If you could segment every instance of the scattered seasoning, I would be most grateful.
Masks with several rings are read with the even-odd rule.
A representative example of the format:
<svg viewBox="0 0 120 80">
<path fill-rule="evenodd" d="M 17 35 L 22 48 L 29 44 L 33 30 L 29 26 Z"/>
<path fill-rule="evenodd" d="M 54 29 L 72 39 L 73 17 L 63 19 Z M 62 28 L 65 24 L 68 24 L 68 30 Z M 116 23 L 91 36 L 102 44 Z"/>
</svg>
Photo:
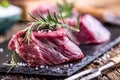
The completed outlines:
<svg viewBox="0 0 120 80">
<path fill-rule="evenodd" d="M 50 67 L 46 66 L 47 69 Z"/>
<path fill-rule="evenodd" d="M 40 68 L 36 67 L 35 66 L 35 70 L 38 70 Z"/>
<path fill-rule="evenodd" d="M 40 68 L 44 68 L 46 66 L 42 65 L 41 64 Z"/>
<path fill-rule="evenodd" d="M 65 65 L 63 66 L 65 67 L 69 67 L 69 65 L 67 64 Z"/>
<path fill-rule="evenodd" d="M 70 65 L 71 66 L 73 66 L 72 62 Z"/>
<path fill-rule="evenodd" d="M 1 54 L 4 50 L 3 48 L 0 48 L 0 49 Z"/>
<path fill-rule="evenodd" d="M 19 62 L 16 64 L 19 66 L 27 66 L 27 63 Z"/>
<path fill-rule="evenodd" d="M 59 66 L 57 69 L 58 70 L 60 70 Z"/>
</svg>

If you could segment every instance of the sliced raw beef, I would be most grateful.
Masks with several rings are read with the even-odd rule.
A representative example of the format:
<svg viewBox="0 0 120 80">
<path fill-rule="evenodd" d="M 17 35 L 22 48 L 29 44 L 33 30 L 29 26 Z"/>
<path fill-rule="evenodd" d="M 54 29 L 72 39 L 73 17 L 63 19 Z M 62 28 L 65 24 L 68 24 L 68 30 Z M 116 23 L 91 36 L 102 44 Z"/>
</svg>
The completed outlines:
<svg viewBox="0 0 120 80">
<path fill-rule="evenodd" d="M 79 42 L 82 44 L 87 44 L 98 43 L 102 43 L 108 41 L 110 38 L 110 32 L 96 19 L 90 15 L 83 15 L 82 17 L 81 15 L 80 22 L 80 31 L 78 32 L 73 32 L 73 34 L 78 41 Z M 76 24 L 76 18 L 74 17 L 72 18 L 66 18 L 65 21 L 66 23 L 72 26 L 75 26 Z"/>
<path fill-rule="evenodd" d="M 40 31 L 34 31 L 31 33 L 29 45 L 28 42 L 24 42 L 23 40 L 24 36 L 24 31 L 22 30 L 18 32 L 18 33 L 13 36 L 8 45 L 8 48 L 11 50 L 13 50 L 17 52 L 21 58 L 22 58 L 31 66 L 46 65 L 50 65 L 59 64 L 72 61 L 77 60 L 83 58 L 83 54 L 78 46 L 77 46 L 72 42 L 70 41 L 66 35 L 65 31 L 61 28 L 58 28 L 54 31 L 44 31 L 46 32 Z"/>
</svg>

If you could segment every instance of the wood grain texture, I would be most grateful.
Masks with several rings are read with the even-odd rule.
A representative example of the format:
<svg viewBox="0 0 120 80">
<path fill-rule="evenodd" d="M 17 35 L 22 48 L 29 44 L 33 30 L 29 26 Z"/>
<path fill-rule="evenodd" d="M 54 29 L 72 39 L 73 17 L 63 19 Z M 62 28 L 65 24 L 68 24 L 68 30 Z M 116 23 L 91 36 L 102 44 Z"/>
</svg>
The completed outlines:
<svg viewBox="0 0 120 80">
<path fill-rule="evenodd" d="M 113 16 L 115 16 L 120 17 L 120 0 L 108 0 L 110 1 L 106 0 L 91 0 L 93 1 L 89 0 L 77 0 L 75 7 L 80 13 L 86 14 L 90 14 L 103 21 L 105 21 L 104 16 L 108 14 L 108 15 Z"/>
</svg>

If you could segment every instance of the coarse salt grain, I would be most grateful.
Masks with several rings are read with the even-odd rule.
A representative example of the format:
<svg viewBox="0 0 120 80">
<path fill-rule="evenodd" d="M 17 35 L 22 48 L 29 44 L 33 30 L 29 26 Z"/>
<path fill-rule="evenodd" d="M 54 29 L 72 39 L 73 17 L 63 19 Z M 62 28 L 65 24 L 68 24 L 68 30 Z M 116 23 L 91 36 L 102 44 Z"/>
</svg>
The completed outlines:
<svg viewBox="0 0 120 80">
<path fill-rule="evenodd" d="M 60 68 L 57 68 L 57 70 L 60 70 Z"/>
<path fill-rule="evenodd" d="M 38 70 L 38 67 L 35 67 L 35 70 Z"/>
<path fill-rule="evenodd" d="M 44 68 L 43 64 L 41 67 L 40 65 L 40 68 Z"/>
<path fill-rule="evenodd" d="M 70 64 L 70 66 L 73 66 L 73 64 Z"/>
<path fill-rule="evenodd" d="M 2 48 L 0 48 L 0 52 L 3 52 L 5 50 Z"/>
<path fill-rule="evenodd" d="M 27 64 L 25 63 L 20 62 L 16 64 L 18 64 L 18 66 L 27 66 Z"/>
<path fill-rule="evenodd" d="M 68 63 L 67 65 L 64 65 L 64 67 L 69 67 Z"/>
<path fill-rule="evenodd" d="M 15 62 L 12 61 L 9 63 L 13 64 Z"/>
<path fill-rule="evenodd" d="M 46 66 L 47 69 L 50 67 Z"/>
</svg>

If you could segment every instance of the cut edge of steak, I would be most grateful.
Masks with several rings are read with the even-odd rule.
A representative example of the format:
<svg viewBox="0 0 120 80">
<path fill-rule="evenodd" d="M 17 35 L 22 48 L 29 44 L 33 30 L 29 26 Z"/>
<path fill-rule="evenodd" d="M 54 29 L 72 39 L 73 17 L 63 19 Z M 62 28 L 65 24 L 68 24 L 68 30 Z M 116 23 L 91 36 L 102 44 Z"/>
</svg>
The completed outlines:
<svg viewBox="0 0 120 80">
<path fill-rule="evenodd" d="M 73 30 L 72 34 L 76 37 L 73 38 L 77 38 L 75 40 L 81 44 L 97 44 L 105 42 L 109 40 L 110 40 L 111 34 L 109 30 L 108 31 L 106 27 L 105 29 L 105 26 L 96 19 L 90 15 L 86 14 L 87 15 L 82 15 L 79 21 L 80 25 L 79 23 L 80 27 L 80 31 L 78 32 L 74 32 Z M 76 18 L 74 15 L 72 18 L 66 18 L 65 20 L 66 24 L 71 25 L 69 26 L 74 26 L 75 28 Z M 74 42 L 71 37 L 71 36 L 68 35 L 70 39 Z"/>
</svg>

